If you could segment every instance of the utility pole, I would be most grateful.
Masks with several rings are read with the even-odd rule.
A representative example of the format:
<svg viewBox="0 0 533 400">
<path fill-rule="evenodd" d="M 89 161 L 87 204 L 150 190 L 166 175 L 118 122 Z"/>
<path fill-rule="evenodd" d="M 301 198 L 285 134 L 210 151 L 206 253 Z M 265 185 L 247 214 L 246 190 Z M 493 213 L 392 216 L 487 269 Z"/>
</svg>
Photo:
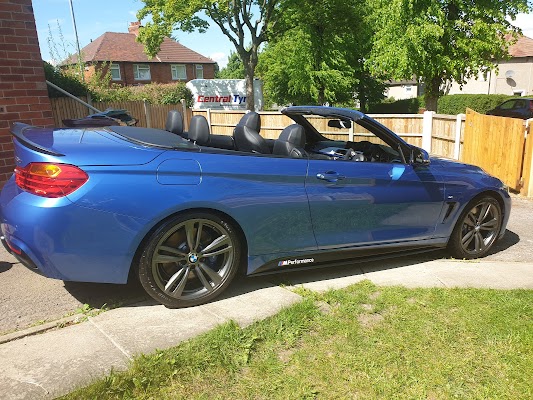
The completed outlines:
<svg viewBox="0 0 533 400">
<path fill-rule="evenodd" d="M 72 0 L 69 0 L 70 7 L 73 25 L 76 41 L 78 56 L 78 62 L 82 81 L 84 82 L 84 65 L 83 61 L 81 57 L 81 52 L 79 42 L 75 17 Z"/>
</svg>

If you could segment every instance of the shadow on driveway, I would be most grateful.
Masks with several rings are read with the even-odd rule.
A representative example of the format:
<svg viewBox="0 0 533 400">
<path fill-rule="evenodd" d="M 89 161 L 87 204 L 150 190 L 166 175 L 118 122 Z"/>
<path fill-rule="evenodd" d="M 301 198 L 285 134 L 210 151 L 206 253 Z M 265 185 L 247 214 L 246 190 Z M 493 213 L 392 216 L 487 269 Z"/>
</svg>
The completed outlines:
<svg viewBox="0 0 533 400">
<path fill-rule="evenodd" d="M 374 271 L 385 270 L 407 266 L 427 261 L 450 258 L 445 249 L 441 249 L 416 255 L 408 255 L 375 261 L 358 261 L 349 266 L 323 268 L 286 272 L 279 272 L 275 274 L 252 277 L 237 276 L 229 287 L 217 300 L 233 297 L 274 285 L 296 285 L 318 281 L 359 275 L 363 274 L 363 268 L 370 268 Z M 83 304 L 87 304 L 92 308 L 101 308 L 105 305 L 112 308 L 121 307 L 134 307 L 138 305 L 159 305 L 156 301 L 146 294 L 140 283 L 134 277 L 127 285 L 68 282 L 64 282 L 65 289 L 74 297 Z M 489 255 L 507 250 L 519 242 L 520 238 L 517 234 L 508 230 L 503 238 L 494 246 Z M 2 263 L 0 263 L 0 273 L 2 270 Z"/>
</svg>

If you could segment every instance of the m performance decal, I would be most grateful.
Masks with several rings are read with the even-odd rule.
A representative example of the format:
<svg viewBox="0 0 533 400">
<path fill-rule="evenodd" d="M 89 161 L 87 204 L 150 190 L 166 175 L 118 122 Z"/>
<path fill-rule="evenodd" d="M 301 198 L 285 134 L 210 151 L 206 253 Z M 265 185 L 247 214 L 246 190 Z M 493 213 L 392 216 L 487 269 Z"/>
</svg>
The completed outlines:
<svg viewBox="0 0 533 400">
<path fill-rule="evenodd" d="M 315 262 L 314 258 L 309 258 L 307 259 L 300 259 L 288 260 L 280 261 L 278 264 L 278 266 L 289 266 L 303 264 L 313 263 Z"/>
</svg>

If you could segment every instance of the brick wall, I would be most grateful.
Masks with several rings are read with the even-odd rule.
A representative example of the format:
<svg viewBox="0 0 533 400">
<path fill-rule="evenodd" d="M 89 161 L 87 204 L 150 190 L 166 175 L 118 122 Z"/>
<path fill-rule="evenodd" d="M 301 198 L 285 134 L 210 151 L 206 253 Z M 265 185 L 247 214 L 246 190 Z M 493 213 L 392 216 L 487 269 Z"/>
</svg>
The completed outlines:
<svg viewBox="0 0 533 400">
<path fill-rule="evenodd" d="M 120 69 L 121 80 L 112 82 L 124 85 L 128 85 L 145 84 L 153 82 L 162 83 L 171 83 L 178 82 L 172 79 L 171 64 L 151 63 L 147 63 L 150 67 L 151 81 L 139 81 L 134 79 L 133 65 L 136 63 L 128 62 L 118 62 Z M 214 64 L 203 64 L 204 79 L 214 79 Z M 187 81 L 189 81 L 196 78 L 196 71 L 195 64 L 185 64 L 186 66 Z M 94 73 L 94 67 L 90 66 L 86 72 L 86 76 L 89 76 Z M 107 66 L 103 71 L 104 74 L 107 70 Z M 99 64 L 97 68 L 101 68 L 101 64 Z"/>
<path fill-rule="evenodd" d="M 9 131 L 10 125 L 14 122 L 22 122 L 38 126 L 53 126 L 53 121 L 51 107 L 47 91 L 37 35 L 31 0 L 0 0 L 0 188 L 12 174 L 15 165 L 12 139 Z"/>
</svg>

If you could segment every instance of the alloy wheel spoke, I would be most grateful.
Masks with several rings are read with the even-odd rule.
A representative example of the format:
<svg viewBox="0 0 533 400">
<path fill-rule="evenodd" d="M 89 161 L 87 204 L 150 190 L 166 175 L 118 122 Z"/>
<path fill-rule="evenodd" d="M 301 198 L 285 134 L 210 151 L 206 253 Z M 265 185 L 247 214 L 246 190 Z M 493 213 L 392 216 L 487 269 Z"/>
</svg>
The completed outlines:
<svg viewBox="0 0 533 400">
<path fill-rule="evenodd" d="M 475 234 L 475 232 L 474 230 L 470 230 L 468 233 L 463 236 L 462 241 L 464 247 L 466 248 L 469 246 L 473 239 Z"/>
<path fill-rule="evenodd" d="M 475 240 L 475 249 L 476 251 L 480 251 L 482 250 L 483 242 L 483 238 L 479 232 L 478 232 L 474 234 Z"/>
<path fill-rule="evenodd" d="M 203 263 L 199 263 L 199 268 L 206 274 L 207 274 L 212 281 L 214 283 L 215 287 L 221 283 L 222 281 L 222 277 L 215 271 Z"/>
<path fill-rule="evenodd" d="M 489 213 L 492 206 L 490 203 L 484 203 L 481 210 L 479 214 L 479 219 L 478 217 L 477 223 L 480 224 L 485 220 Z"/>
<path fill-rule="evenodd" d="M 179 256 L 187 257 L 186 256 L 186 254 L 180 250 L 172 247 L 166 246 L 160 246 L 159 249 L 159 251 L 163 251 L 178 255 Z"/>
<path fill-rule="evenodd" d="M 494 229 L 497 228 L 498 224 L 498 219 L 496 218 L 494 218 L 480 225 L 480 229 L 482 230 L 489 231 Z"/>
<path fill-rule="evenodd" d="M 480 250 L 483 251 L 487 248 L 487 243 L 490 241 L 483 236 L 481 232 L 478 232 L 477 235 L 479 236 L 480 246 Z"/>
<path fill-rule="evenodd" d="M 196 252 L 198 250 L 200 243 L 203 227 L 203 223 L 199 221 L 197 229 L 196 238 L 194 246 L 195 247 L 191 250 Z"/>
<path fill-rule="evenodd" d="M 184 288 L 187 281 L 189 271 L 189 267 L 185 267 L 187 268 L 182 268 L 178 271 L 170 278 L 165 286 L 164 291 L 174 296 L 180 296 Z M 179 280 L 179 282 L 174 290 L 170 290 Z"/>
<path fill-rule="evenodd" d="M 194 272 L 204 287 L 210 292 L 214 289 L 213 288 L 205 276 L 203 270 L 200 268 L 196 268 L 195 267 Z"/>
<path fill-rule="evenodd" d="M 203 255 L 205 256 L 206 253 L 209 253 L 210 250 L 216 249 L 225 244 L 228 244 L 230 247 L 230 241 L 229 237 L 225 235 L 221 235 L 221 236 L 217 238 L 211 243 L 203 249 Z"/>
<path fill-rule="evenodd" d="M 476 218 L 472 211 L 466 217 L 464 223 L 469 226 L 471 227 L 475 227 L 476 223 Z"/>
<path fill-rule="evenodd" d="M 196 251 L 195 250 L 195 234 L 194 236 L 195 230 L 195 222 L 193 221 L 188 221 L 184 224 L 185 234 L 186 232 L 187 244 L 190 252 Z"/>
<path fill-rule="evenodd" d="M 228 246 L 218 250 L 212 252 L 206 253 L 202 253 L 202 257 L 206 257 L 204 258 L 215 256 L 221 254 L 226 253 L 231 251 L 232 247 L 233 246 L 229 245 Z"/>
<path fill-rule="evenodd" d="M 186 259 L 185 255 L 176 256 L 160 254 L 157 254 L 153 260 L 157 263 L 173 263 L 171 262 L 178 263 Z"/>
</svg>

